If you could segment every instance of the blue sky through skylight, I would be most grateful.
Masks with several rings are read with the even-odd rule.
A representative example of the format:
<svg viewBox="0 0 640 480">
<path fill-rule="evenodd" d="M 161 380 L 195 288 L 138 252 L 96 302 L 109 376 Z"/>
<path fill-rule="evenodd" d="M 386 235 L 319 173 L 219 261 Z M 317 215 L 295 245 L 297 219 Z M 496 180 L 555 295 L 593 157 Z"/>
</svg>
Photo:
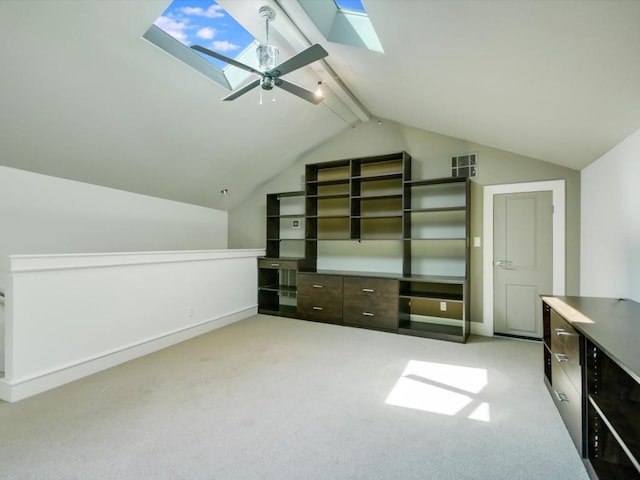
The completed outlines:
<svg viewBox="0 0 640 480">
<path fill-rule="evenodd" d="M 255 39 L 220 6 L 214 0 L 174 0 L 171 4 L 154 23 L 158 27 L 185 45 L 190 46 L 195 44 L 200 45 L 234 59 L 247 48 Z M 211 57 L 206 55 L 200 55 L 219 68 L 225 68 L 227 64 Z"/>
<path fill-rule="evenodd" d="M 353 10 L 365 13 L 365 9 L 362 4 L 361 0 L 334 0 L 339 9 L 346 9 Z"/>
</svg>

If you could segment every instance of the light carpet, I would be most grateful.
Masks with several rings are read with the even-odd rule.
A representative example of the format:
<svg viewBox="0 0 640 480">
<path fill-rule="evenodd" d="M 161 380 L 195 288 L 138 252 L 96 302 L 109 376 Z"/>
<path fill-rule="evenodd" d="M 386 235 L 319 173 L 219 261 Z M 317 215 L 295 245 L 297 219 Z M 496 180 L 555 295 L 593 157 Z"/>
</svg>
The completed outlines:
<svg viewBox="0 0 640 480">
<path fill-rule="evenodd" d="M 0 478 L 5 479 L 412 479 L 544 479 L 583 480 L 589 477 L 544 385 L 541 344 L 500 338 L 471 337 L 467 345 L 262 315 L 258 315 L 232 325 L 14 404 L 0 403 Z"/>
</svg>

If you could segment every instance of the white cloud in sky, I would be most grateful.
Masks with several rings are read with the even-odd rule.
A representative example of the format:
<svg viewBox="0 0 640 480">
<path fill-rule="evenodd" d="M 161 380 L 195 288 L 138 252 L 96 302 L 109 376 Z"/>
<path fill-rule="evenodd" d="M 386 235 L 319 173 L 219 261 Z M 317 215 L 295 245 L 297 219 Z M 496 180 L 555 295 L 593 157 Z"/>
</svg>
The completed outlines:
<svg viewBox="0 0 640 480">
<path fill-rule="evenodd" d="M 208 27 L 203 27 L 197 31 L 196 36 L 200 38 L 208 40 L 212 40 L 215 36 L 216 32 L 215 29 Z"/>
<path fill-rule="evenodd" d="M 202 16 L 210 18 L 218 18 L 224 16 L 223 8 L 218 5 L 214 4 L 205 10 L 200 7 L 185 7 L 181 9 L 184 14 L 189 15 Z"/>
<path fill-rule="evenodd" d="M 215 50 L 227 52 L 228 51 L 235 50 L 241 47 L 226 40 L 223 41 L 214 41 L 212 44 Z"/>
<path fill-rule="evenodd" d="M 185 31 L 187 28 L 187 24 L 183 22 L 177 21 L 173 19 L 166 16 L 161 16 L 153 23 L 160 28 L 165 32 L 180 41 L 184 43 L 187 38 Z"/>
</svg>

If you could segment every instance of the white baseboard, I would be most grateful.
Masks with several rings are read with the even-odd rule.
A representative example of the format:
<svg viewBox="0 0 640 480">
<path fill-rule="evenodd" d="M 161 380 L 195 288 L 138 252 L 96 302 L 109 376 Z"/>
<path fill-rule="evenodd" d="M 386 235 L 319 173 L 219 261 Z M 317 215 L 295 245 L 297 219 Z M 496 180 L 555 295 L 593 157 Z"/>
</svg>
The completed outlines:
<svg viewBox="0 0 640 480">
<path fill-rule="evenodd" d="M 473 335 L 477 335 L 481 336 L 494 337 L 493 326 L 486 323 L 470 322 L 471 329 L 470 333 Z"/>
<path fill-rule="evenodd" d="M 223 316 L 208 320 L 193 326 L 148 340 L 132 346 L 128 346 L 116 351 L 90 359 L 86 359 L 72 365 L 28 379 L 9 383 L 4 378 L 0 378 L 0 399 L 9 402 L 15 402 L 79 379 L 106 369 L 162 349 L 208 332 L 228 325 L 257 314 L 257 306 L 252 306 Z"/>
</svg>

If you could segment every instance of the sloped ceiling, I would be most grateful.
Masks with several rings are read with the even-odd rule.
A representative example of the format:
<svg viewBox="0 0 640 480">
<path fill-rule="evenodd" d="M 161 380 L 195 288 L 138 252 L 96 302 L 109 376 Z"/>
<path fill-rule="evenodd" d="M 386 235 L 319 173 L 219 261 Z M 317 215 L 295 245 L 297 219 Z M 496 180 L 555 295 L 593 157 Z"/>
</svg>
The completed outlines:
<svg viewBox="0 0 640 480">
<path fill-rule="evenodd" d="M 310 66 L 291 79 L 309 88 L 333 72 L 364 107 L 356 112 L 346 107 L 341 89 L 327 92 L 327 105 L 313 106 L 290 95 L 278 94 L 275 103 L 258 104 L 257 95 L 246 95 L 231 103 L 219 99 L 229 92 L 141 37 L 170 2 L 166 0 L 107 1 L 24 0 L 0 2 L 0 164 L 47 174 L 217 208 L 232 208 L 254 189 L 307 152 L 368 115 L 464 139 L 577 169 L 585 167 L 640 126 L 640 1 L 472 1 L 362 0 L 385 50 L 384 54 L 328 42 L 308 19 L 296 0 L 223 0 L 219 2 L 260 39 L 263 25 L 256 11 L 266 3 L 278 9 L 272 41 L 280 47 L 283 60 L 312 43 L 321 43 L 329 53 L 324 70 Z M 229 199 L 219 195 L 223 188 L 229 188 Z"/>
</svg>

